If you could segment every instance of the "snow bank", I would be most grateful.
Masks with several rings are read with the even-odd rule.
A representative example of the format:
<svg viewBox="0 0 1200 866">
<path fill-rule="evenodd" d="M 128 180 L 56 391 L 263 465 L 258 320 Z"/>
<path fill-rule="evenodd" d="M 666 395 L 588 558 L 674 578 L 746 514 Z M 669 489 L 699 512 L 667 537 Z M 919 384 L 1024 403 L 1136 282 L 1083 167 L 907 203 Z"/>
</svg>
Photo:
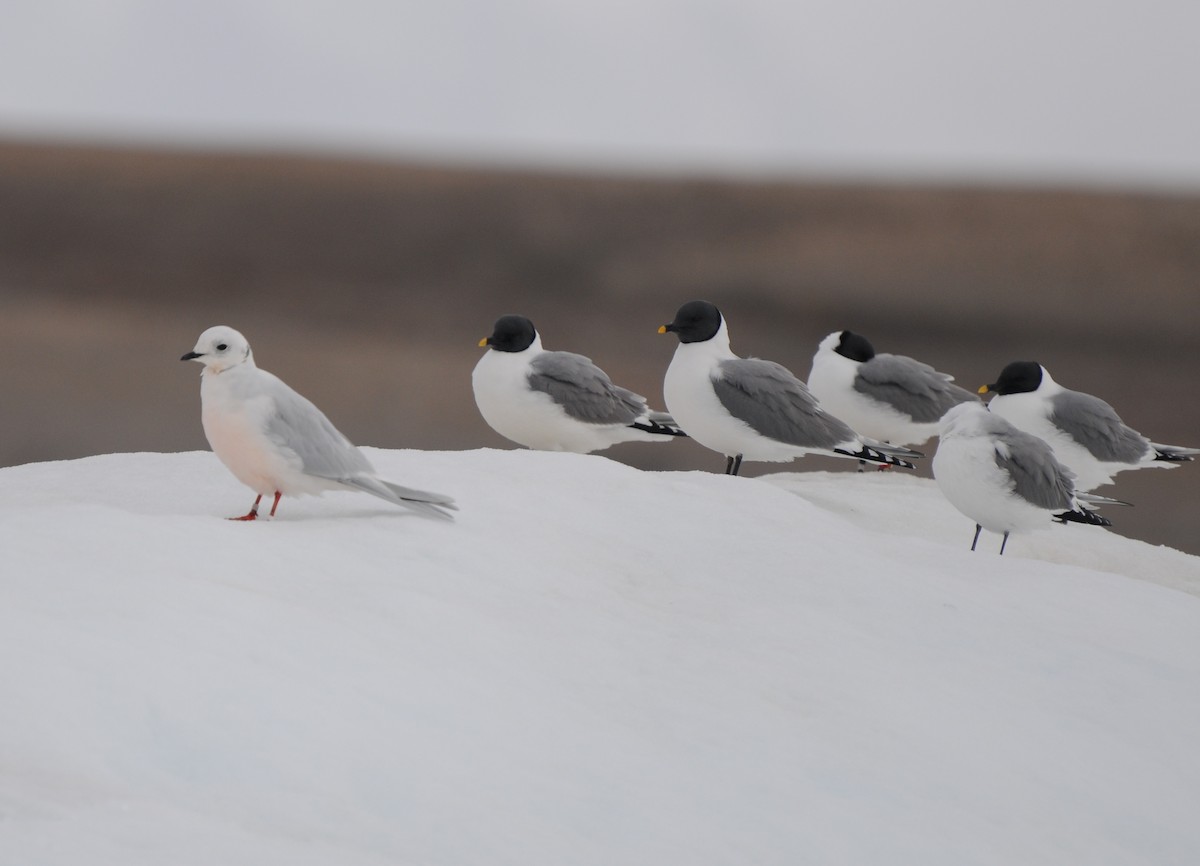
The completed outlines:
<svg viewBox="0 0 1200 866">
<path fill-rule="evenodd" d="M 1082 526 L 1014 537 L 1002 559 L 990 535 L 970 554 L 971 524 L 944 502 L 931 482 L 898 473 L 784 473 L 757 480 L 700 473 L 643 473 L 601 457 L 512 451 L 436 453 L 368 450 L 385 477 L 458 497 L 458 523 L 440 524 L 352 493 L 285 501 L 275 522 L 230 523 L 253 499 L 208 453 L 115 455 L 0 470 L 0 659 L 0 846 L 5 862 L 28 864 L 428 864 L 1189 863 L 1200 853 L 1200 754 L 1193 745 L 1200 718 L 1200 559 Z"/>
</svg>

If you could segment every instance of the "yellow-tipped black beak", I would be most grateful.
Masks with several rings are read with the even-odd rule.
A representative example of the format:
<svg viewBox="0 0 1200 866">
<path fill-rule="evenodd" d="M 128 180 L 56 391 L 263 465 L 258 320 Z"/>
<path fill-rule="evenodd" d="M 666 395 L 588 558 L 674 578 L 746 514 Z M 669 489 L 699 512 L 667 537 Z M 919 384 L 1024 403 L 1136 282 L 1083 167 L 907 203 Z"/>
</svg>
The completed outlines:
<svg viewBox="0 0 1200 866">
<path fill-rule="evenodd" d="M 660 325 L 657 331 L 660 334 L 664 334 L 668 332 L 668 325 Z"/>
<path fill-rule="evenodd" d="M 484 337 L 480 340 L 478 344 L 479 347 L 487 347 L 489 338 Z"/>
<path fill-rule="evenodd" d="M 980 386 L 977 391 L 977 393 L 982 394 L 986 394 L 991 390 L 991 386 L 986 384 Z"/>
</svg>

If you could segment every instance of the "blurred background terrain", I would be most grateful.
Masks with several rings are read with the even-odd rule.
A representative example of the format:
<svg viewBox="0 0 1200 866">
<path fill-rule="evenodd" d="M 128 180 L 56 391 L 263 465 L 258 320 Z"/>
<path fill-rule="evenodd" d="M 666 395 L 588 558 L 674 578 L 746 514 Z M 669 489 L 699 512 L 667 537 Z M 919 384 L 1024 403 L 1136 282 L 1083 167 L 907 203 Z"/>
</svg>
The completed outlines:
<svg viewBox="0 0 1200 866">
<path fill-rule="evenodd" d="M 1015 359 L 1039 359 L 1066 385 L 1102 395 L 1133 425 L 1163 442 L 1200 442 L 1200 404 L 1195 398 L 1195 280 L 1200 271 L 1200 197 L 1038 190 L 631 178 L 438 168 L 382 162 L 9 144 L 0 148 L 0 400 L 6 420 L 0 462 L 6 465 L 113 451 L 205 449 L 199 418 L 197 368 L 176 361 L 205 327 L 230 323 L 249 336 L 259 362 L 314 400 L 358 444 L 435 449 L 506 447 L 474 410 L 469 375 L 495 317 L 514 311 L 532 316 L 548 346 L 588 354 L 618 381 L 662 405 L 661 381 L 676 342 L 655 332 L 685 300 L 704 297 L 720 304 L 730 322 L 735 352 L 777 360 L 805 378 L 818 341 L 830 331 L 851 327 L 883 350 L 919 357 L 975 389 Z M 1195 465 L 1165 472 L 1126 473 L 1111 490 L 1140 506 L 1112 515 L 1120 531 L 1198 552 Z M 627 444 L 605 453 L 644 468 L 722 468 L 723 459 L 687 441 L 661 445 Z M 807 458 L 791 468 L 854 468 L 853 462 Z M 781 465 L 755 464 L 747 474 L 781 470 Z"/>
<path fill-rule="evenodd" d="M 676 344 L 655 331 L 687 299 L 708 298 L 726 312 L 737 353 L 774 359 L 805 378 L 819 339 L 850 327 L 885 351 L 916 356 L 975 389 L 1013 359 L 1041 360 L 1063 385 L 1099 395 L 1156 442 L 1200 445 L 1200 410 L 1195 395 L 1200 260 L 1200 114 L 1181 110 L 1200 71 L 1194 40 L 1200 5 L 1168 1 L 1147 10 L 1058 1 L 969 10 L 925 0 L 900 7 L 878 0 L 836 8 L 747 0 L 698 6 L 677 0 L 588 8 L 526 0 L 496 8 L 465 0 L 429 5 L 231 0 L 152 7 L 133 1 L 50 0 L 11 9 L 0 42 L 0 466 L 115 451 L 203 449 L 196 366 L 177 362 L 206 326 L 228 323 L 248 335 L 259 363 L 305 393 L 358 444 L 435 449 L 509 447 L 478 418 L 469 377 L 496 316 L 516 311 L 534 319 L 548 348 L 580 352 L 661 407 L 661 380 Z M 1200 554 L 1200 465 L 1123 474 L 1106 492 L 1137 503 L 1111 515 L 1122 533 Z M 722 468 L 723 459 L 689 442 L 620 445 L 604 455 L 650 469 Z M 745 473 L 853 468 L 851 462 L 809 458 L 792 465 L 748 464 Z"/>
</svg>

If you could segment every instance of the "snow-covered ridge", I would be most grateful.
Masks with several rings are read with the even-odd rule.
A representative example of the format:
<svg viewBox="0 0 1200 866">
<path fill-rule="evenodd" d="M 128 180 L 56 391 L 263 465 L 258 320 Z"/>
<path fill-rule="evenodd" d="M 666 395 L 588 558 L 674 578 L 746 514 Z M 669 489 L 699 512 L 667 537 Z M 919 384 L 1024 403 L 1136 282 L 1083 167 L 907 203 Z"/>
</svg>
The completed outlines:
<svg viewBox="0 0 1200 866">
<path fill-rule="evenodd" d="M 360 495 L 283 500 L 278 520 L 230 524 L 252 498 L 209 453 L 113 455 L 0 470 L 0 762 L 0 861 L 37 864 L 728 863 L 1185 863 L 1200 850 L 1193 806 L 1199 796 L 1200 559 L 1089 527 L 1061 526 L 1011 540 L 1002 559 L 990 534 L 970 553 L 971 523 L 946 503 L 932 482 L 899 473 L 781 473 L 756 480 L 705 473 L 643 473 L 602 457 L 520 451 L 419 452 L 366 449 L 384 478 L 454 494 L 462 509 L 453 525 L 430 521 Z"/>
</svg>

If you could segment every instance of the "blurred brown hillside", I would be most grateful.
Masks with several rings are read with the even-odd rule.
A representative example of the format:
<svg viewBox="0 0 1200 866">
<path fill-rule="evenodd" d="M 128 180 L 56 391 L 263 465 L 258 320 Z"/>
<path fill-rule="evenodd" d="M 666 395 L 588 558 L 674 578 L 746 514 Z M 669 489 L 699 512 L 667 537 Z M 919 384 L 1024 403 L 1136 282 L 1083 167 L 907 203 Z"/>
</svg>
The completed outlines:
<svg viewBox="0 0 1200 866">
<path fill-rule="evenodd" d="M 598 177 L 265 155 L 138 151 L 9 143 L 0 145 L 0 399 L 0 466 L 113 451 L 202 449 L 196 368 L 176 361 L 209 324 L 233 324 L 251 339 L 258 361 L 315 401 L 355 442 L 379 446 L 451 449 L 508 446 L 479 420 L 470 393 L 470 371 L 497 315 L 518 311 L 535 319 L 547 346 L 589 354 L 619 382 L 661 403 L 661 380 L 675 344 L 654 332 L 683 301 L 704 296 L 728 315 L 735 352 L 775 359 L 805 377 L 819 338 L 846 326 L 864 334 L 881 350 L 913 355 L 957 376 L 965 387 L 991 381 L 1007 361 L 1040 359 L 1064 385 L 1102 395 L 1134 426 L 1159 442 L 1200 445 L 1200 409 L 1194 395 L 1200 266 L 1200 197 L 1104 192 Z M 1110 515 L 1126 534 L 1200 553 L 1200 464 L 1126 474 L 1105 491 L 1139 505 Z M 721 468 L 722 458 L 685 443 L 619 446 L 606 454 L 644 468 Z M 790 468 L 854 468 L 847 462 L 808 458 Z M 785 469 L 762 463 L 751 474 Z M 242 501 L 231 478 L 231 502 Z"/>
</svg>

